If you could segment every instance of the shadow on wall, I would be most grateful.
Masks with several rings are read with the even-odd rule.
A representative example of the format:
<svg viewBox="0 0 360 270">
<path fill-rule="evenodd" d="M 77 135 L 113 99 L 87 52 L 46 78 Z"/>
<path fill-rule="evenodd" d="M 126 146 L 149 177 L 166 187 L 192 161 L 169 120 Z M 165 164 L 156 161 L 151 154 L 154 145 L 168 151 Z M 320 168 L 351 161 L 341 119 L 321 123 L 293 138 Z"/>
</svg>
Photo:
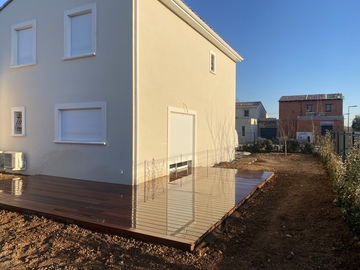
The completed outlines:
<svg viewBox="0 0 360 270">
<path fill-rule="evenodd" d="M 222 161 L 230 161 L 234 159 L 235 155 L 236 142 L 235 133 L 235 123 L 234 121 L 235 117 L 235 113 L 226 115 L 225 114 L 217 113 L 213 114 L 213 108 L 210 112 L 206 112 L 206 116 L 207 124 L 211 137 L 213 145 L 213 149 L 216 151 L 215 158 L 212 162 L 214 164 L 218 163 Z"/>
</svg>

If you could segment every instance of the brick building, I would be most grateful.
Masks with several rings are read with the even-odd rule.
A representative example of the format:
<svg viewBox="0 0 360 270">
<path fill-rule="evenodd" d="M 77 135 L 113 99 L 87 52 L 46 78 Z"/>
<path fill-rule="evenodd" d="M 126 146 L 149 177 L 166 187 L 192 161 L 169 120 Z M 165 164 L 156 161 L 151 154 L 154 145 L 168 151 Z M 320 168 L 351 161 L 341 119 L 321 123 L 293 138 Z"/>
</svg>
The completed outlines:
<svg viewBox="0 0 360 270">
<path fill-rule="evenodd" d="M 324 135 L 327 130 L 331 130 L 340 132 L 344 131 L 343 100 L 343 95 L 339 93 L 334 94 L 320 94 L 308 95 L 286 96 L 282 96 L 279 101 L 279 136 L 281 137 L 286 136 L 290 138 L 296 138 L 302 140 L 313 140 L 318 135 Z"/>
</svg>

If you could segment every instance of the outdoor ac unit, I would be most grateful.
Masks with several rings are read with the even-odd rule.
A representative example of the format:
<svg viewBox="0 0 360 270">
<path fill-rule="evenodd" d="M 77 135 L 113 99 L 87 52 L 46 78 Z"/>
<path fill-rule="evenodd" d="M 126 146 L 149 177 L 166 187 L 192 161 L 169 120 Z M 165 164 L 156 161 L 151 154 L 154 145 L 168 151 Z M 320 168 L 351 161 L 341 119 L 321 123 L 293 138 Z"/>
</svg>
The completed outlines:
<svg viewBox="0 0 360 270">
<path fill-rule="evenodd" d="M 20 152 L 4 152 L 3 157 L 4 155 L 4 167 L 5 169 L 18 170 L 25 170 L 26 168 L 26 162 L 24 153 Z"/>
</svg>

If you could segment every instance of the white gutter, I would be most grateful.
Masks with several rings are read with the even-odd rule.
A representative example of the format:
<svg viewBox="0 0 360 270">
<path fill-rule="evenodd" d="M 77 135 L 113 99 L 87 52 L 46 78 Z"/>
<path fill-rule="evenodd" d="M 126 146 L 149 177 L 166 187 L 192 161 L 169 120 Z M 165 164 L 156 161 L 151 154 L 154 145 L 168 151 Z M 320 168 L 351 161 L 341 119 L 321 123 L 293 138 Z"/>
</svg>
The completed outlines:
<svg viewBox="0 0 360 270">
<path fill-rule="evenodd" d="M 225 54 L 235 62 L 239 62 L 243 61 L 243 57 L 239 54 L 225 41 L 208 25 L 195 13 L 185 4 L 180 0 L 158 0 L 166 6 L 179 17 L 195 30 Z"/>
</svg>

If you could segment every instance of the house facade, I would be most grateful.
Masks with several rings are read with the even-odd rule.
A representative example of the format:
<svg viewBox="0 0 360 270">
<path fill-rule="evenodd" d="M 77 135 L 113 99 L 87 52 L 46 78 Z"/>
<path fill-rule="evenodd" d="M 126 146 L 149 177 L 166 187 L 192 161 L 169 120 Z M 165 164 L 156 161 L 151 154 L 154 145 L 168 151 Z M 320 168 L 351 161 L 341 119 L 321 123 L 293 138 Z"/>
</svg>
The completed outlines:
<svg viewBox="0 0 360 270">
<path fill-rule="evenodd" d="M 259 137 L 258 119 L 268 118 L 268 116 L 263 104 L 259 101 L 255 102 L 236 102 L 236 129 L 238 137 L 239 144 L 243 144 L 252 143 Z"/>
<path fill-rule="evenodd" d="M 282 96 L 279 101 L 279 130 L 280 136 L 286 136 L 290 138 L 296 138 L 300 140 L 304 140 L 311 141 L 315 140 L 316 136 L 325 134 L 327 130 L 340 132 L 344 131 L 343 100 L 343 96 L 340 92 L 333 94 L 300 95 L 296 96 Z"/>
<path fill-rule="evenodd" d="M 24 1 L 10 0 L 0 10 L 0 140 L 0 151 L 22 152 L 26 157 L 26 167 L 21 173 L 30 175 L 39 174 L 133 185 L 168 174 L 171 170 L 184 166 L 208 166 L 220 161 L 231 160 L 234 156 L 235 111 L 233 105 L 235 94 L 236 63 L 242 61 L 242 57 L 180 0 L 106 0 L 72 0 L 54 1 L 30 0 Z"/>
</svg>

